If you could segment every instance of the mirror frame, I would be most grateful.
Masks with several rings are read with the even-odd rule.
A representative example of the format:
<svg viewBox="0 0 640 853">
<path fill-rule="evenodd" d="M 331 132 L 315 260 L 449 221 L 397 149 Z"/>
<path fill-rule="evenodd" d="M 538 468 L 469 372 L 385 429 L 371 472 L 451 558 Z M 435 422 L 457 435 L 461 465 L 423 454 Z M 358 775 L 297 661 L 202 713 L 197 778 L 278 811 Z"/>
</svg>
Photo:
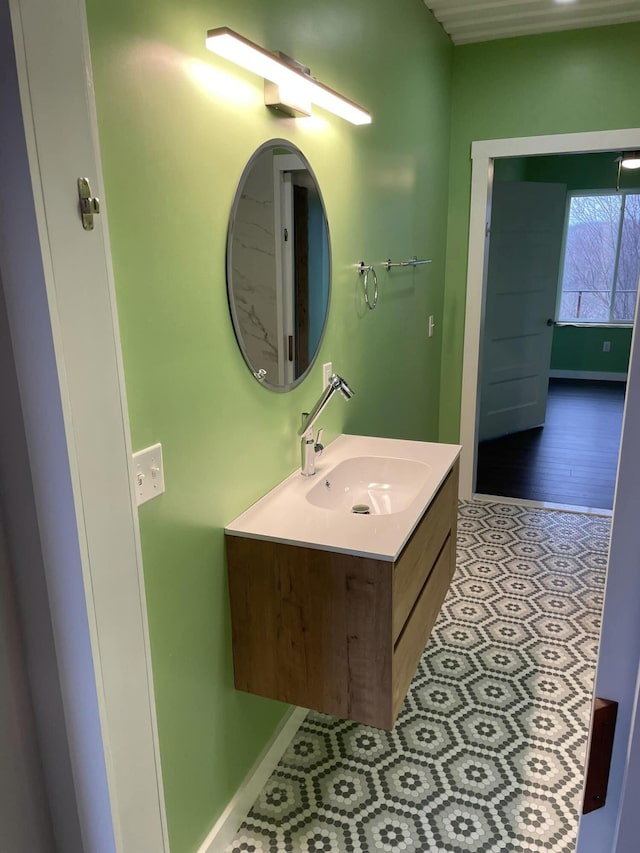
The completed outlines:
<svg viewBox="0 0 640 853">
<path fill-rule="evenodd" d="M 325 202 L 318 180 L 307 158 L 294 142 L 281 138 L 272 138 L 259 145 L 246 162 L 236 186 L 228 222 L 227 231 L 225 272 L 226 270 L 227 297 L 235 338 L 243 358 L 251 373 L 259 384 L 268 390 L 283 393 L 290 391 L 303 382 L 315 364 L 322 345 L 327 326 L 331 304 L 332 278 L 332 259 L 331 236 Z M 258 377 L 258 368 L 250 363 L 246 347 L 241 335 L 238 316 L 235 308 L 232 285 L 232 250 L 233 230 L 243 188 L 255 162 L 266 150 L 281 147 L 286 148 L 300 158 L 314 183 L 321 204 L 326 231 L 328 252 L 328 288 L 326 310 L 316 349 L 305 370 L 289 383 L 277 384 Z"/>
</svg>

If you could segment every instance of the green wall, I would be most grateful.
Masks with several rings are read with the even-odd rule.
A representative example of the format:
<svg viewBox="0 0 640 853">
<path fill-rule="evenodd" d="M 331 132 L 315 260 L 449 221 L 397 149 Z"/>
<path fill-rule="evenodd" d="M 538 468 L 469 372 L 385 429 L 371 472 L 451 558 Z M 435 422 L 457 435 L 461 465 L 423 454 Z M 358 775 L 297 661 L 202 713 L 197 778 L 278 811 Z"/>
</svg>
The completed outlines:
<svg viewBox="0 0 640 853">
<path fill-rule="evenodd" d="M 455 440 L 459 433 L 459 422 L 471 176 L 470 148 L 472 141 L 477 140 L 611 129 L 640 126 L 640 106 L 635 87 L 640 68 L 640 23 L 595 28 L 461 46 L 454 50 L 454 60 L 446 279 L 440 414 L 440 440 Z"/>
<path fill-rule="evenodd" d="M 599 372 L 626 373 L 628 369 L 632 332 L 632 328 L 557 326 L 554 330 L 550 369 L 557 370 Z M 607 340 L 610 344 L 610 352 L 603 352 L 603 344 Z"/>
<path fill-rule="evenodd" d="M 301 411 L 310 408 L 321 391 L 321 363 L 330 359 L 357 392 L 352 401 L 334 400 L 322 421 L 329 439 L 342 431 L 422 439 L 437 439 L 448 179 L 452 45 L 420 0 L 403 0 L 401 12 L 386 0 L 271 0 L 181 0 L 88 0 L 89 27 L 127 391 L 134 450 L 160 440 L 164 451 L 166 494 L 139 509 L 162 764 L 172 853 L 194 851 L 219 816 L 283 715 L 283 705 L 234 691 L 222 527 L 299 465 L 297 431 Z M 323 190 L 332 240 L 333 283 L 328 328 L 316 366 L 301 386 L 289 394 L 273 394 L 253 380 L 236 345 L 227 307 L 225 261 L 227 219 L 237 182 L 247 158 L 261 142 L 279 136 L 295 142 L 308 157 Z M 303 61 L 321 79 L 372 110 L 373 125 L 357 127 L 319 112 L 314 120 L 279 119 L 262 106 L 262 82 L 205 51 L 206 29 L 226 25 L 270 49 L 279 49 Z M 431 266 L 388 274 L 379 268 L 380 300 L 375 312 L 365 308 L 355 264 L 413 256 L 434 258 Z M 436 336 L 427 338 L 427 315 L 437 316 Z"/>
</svg>

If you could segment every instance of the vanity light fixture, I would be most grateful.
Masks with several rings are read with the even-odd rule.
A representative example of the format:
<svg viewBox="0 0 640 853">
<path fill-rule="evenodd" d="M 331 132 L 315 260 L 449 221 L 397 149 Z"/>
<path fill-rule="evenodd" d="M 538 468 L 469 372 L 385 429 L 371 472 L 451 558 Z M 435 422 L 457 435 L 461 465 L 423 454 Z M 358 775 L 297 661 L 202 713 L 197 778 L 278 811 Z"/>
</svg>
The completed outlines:
<svg viewBox="0 0 640 853">
<path fill-rule="evenodd" d="M 624 153 L 621 157 L 621 167 L 624 168 L 633 170 L 636 169 L 640 169 L 640 151 L 633 152 L 628 152 Z"/>
<path fill-rule="evenodd" d="M 311 76 L 308 69 L 283 54 L 271 53 L 226 27 L 220 27 L 207 31 L 206 47 L 218 55 L 264 78 L 265 82 L 265 104 L 279 109 L 290 115 L 310 115 L 312 103 L 356 125 L 371 123 L 371 115 L 359 105 L 336 92 Z"/>
<path fill-rule="evenodd" d="M 621 169 L 633 170 L 640 169 L 640 151 L 622 152 L 616 159 L 617 164 L 617 174 L 616 191 L 620 190 Z"/>
</svg>

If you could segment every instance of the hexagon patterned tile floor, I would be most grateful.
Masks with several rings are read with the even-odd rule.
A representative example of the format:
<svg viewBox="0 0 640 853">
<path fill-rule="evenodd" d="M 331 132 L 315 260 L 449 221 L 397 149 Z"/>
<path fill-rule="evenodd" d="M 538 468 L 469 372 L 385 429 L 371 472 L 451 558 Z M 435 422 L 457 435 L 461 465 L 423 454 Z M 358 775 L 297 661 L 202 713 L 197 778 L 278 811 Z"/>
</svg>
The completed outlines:
<svg viewBox="0 0 640 853">
<path fill-rule="evenodd" d="M 468 502 L 460 504 L 457 572 L 392 733 L 310 712 L 230 846 L 227 853 L 412 853 L 569 853 L 574 850 L 608 546 L 610 519 L 499 503 Z"/>
</svg>

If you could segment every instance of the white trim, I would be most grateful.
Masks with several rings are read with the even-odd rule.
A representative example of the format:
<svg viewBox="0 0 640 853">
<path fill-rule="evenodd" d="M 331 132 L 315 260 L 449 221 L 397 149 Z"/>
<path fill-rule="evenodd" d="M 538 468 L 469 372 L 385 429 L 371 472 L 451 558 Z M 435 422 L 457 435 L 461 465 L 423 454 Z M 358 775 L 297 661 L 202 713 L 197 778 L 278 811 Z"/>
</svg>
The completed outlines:
<svg viewBox="0 0 640 853">
<path fill-rule="evenodd" d="M 498 496 L 479 493 L 473 495 L 474 501 L 494 503 L 502 503 L 541 509 L 608 517 L 612 516 L 612 510 L 604 508 L 588 507 L 577 505 L 564 504 L 526 499 Z"/>
<path fill-rule="evenodd" d="M 129 484 L 129 512 L 124 511 L 122 522 L 127 526 L 121 530 L 122 536 L 129 532 L 128 554 L 136 579 L 138 611 L 132 618 L 129 628 L 134 645 L 129 649 L 140 669 L 146 676 L 146 685 L 126 696 L 127 705 L 137 706 L 139 730 L 133 734 L 134 744 L 148 734 L 150 741 L 142 746 L 134 760 L 141 763 L 130 766 L 144 767 L 145 775 L 134 783 L 144 792 L 149 810 L 156 804 L 157 814 L 150 813 L 149 817 L 154 833 L 158 833 L 157 842 L 152 840 L 151 826 L 143 830 L 151 842 L 164 845 L 156 853 L 169 853 L 169 837 L 161 762 L 146 596 L 130 426 L 119 326 L 106 200 L 103 193 L 101 212 L 103 219 L 102 235 L 106 273 L 106 284 L 109 294 L 114 345 L 114 369 L 110 380 L 117 384 L 120 410 L 111 414 L 121 424 L 123 445 L 117 461 L 120 479 L 126 474 Z M 87 117 L 92 138 L 95 161 L 94 168 L 99 188 L 104 188 L 97 113 L 94 93 L 89 34 L 85 2 L 78 3 L 85 65 Z M 119 624 L 122 615 L 118 602 L 108 615 L 113 624 Z M 125 596 L 135 594 L 133 584 L 130 590 L 119 589 L 119 594 Z M 125 729 L 131 725 L 132 713 L 129 707 Z M 146 717 L 150 728 L 148 732 L 143 729 Z M 130 803 L 121 802 L 119 807 L 130 807 Z M 119 666 L 121 662 L 115 657 L 113 663 Z M 143 808 L 141 796 L 139 808 Z M 147 763 L 143 765 L 143 756 Z"/>
<path fill-rule="evenodd" d="M 561 258 L 558 271 L 558 278 L 556 288 L 556 301 L 554 313 L 555 326 L 559 325 L 559 317 L 562 301 L 564 272 L 566 261 L 566 253 L 569 230 L 570 209 L 571 201 L 568 189 L 565 196 L 565 211 L 563 227 L 561 250 Z M 555 327 L 553 333 L 555 337 Z"/>
<path fill-rule="evenodd" d="M 477 421 L 477 413 L 481 326 L 483 321 L 486 268 L 486 231 L 492 184 L 493 162 L 494 158 L 551 154 L 578 153 L 640 148 L 640 128 L 631 129 L 474 141 L 471 146 L 472 162 L 471 197 L 463 363 L 460 435 L 462 447 L 460 477 L 460 497 L 468 499 L 474 491 Z"/>
<path fill-rule="evenodd" d="M 555 327 L 566 328 L 566 327 L 588 329 L 633 329 L 633 324 L 631 321 L 627 322 L 591 322 L 564 320 L 557 320 L 555 323 Z"/>
<path fill-rule="evenodd" d="M 294 737 L 307 715 L 307 709 L 293 706 L 285 716 L 228 805 L 199 848 L 197 853 L 223 853 L 233 838 L 252 807 L 262 789 Z"/>
<path fill-rule="evenodd" d="M 558 378 L 607 381 L 626 382 L 628 377 L 626 372 L 585 371 L 573 370 L 565 370 L 555 369 L 549 371 L 549 378 Z"/>
<path fill-rule="evenodd" d="M 571 197 L 582 196 L 595 196 L 599 195 L 614 196 L 621 196 L 630 194 L 635 195 L 640 195 L 640 186 L 636 187 L 622 187 L 619 189 L 614 188 L 582 189 L 567 189 L 567 195 Z"/>
<path fill-rule="evenodd" d="M 625 148 L 637 148 L 640 135 L 640 128 L 622 129 L 526 137 L 518 137 L 476 141 L 472 142 L 472 159 L 492 159 L 506 157 L 516 157 L 551 154 L 592 153 L 603 152 Z"/>
<path fill-rule="evenodd" d="M 487 158 L 481 167 L 474 161 L 472 171 L 472 179 L 469 242 L 469 269 L 467 283 L 462 380 L 460 439 L 461 443 L 459 493 L 460 498 L 469 499 L 475 488 L 478 423 L 479 425 L 478 385 L 480 377 L 480 349 L 481 331 L 484 321 L 487 263 L 488 265 L 488 231 L 491 212 L 491 201 L 493 182 L 493 160 Z"/>
</svg>

